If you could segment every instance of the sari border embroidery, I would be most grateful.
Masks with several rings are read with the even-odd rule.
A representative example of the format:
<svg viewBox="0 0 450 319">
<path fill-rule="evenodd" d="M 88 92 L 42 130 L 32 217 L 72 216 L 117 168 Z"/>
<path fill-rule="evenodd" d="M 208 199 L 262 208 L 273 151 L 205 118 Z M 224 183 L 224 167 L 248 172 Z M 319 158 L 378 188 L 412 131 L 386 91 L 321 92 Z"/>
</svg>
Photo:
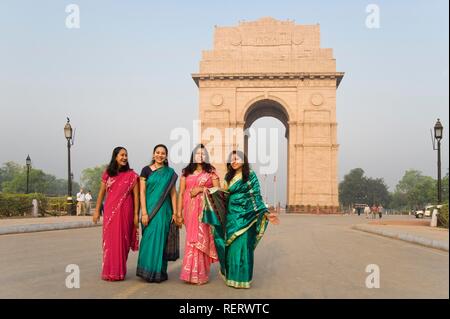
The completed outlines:
<svg viewBox="0 0 450 319">
<path fill-rule="evenodd" d="M 235 175 L 230 182 L 228 186 L 228 189 L 232 187 L 235 183 L 241 179 L 242 179 L 242 173 L 239 173 Z"/>
<path fill-rule="evenodd" d="M 257 216 L 249 225 L 244 228 L 243 228 L 239 230 L 234 233 L 233 234 L 226 242 L 226 246 L 229 246 L 236 238 L 244 233 L 257 222 Z"/>
<path fill-rule="evenodd" d="M 254 248 L 256 248 L 260 240 L 263 236 L 266 230 L 265 224 L 266 225 L 268 221 L 267 214 L 267 212 L 265 212 L 259 225 L 259 231 L 256 237 Z"/>
<path fill-rule="evenodd" d="M 235 288 L 242 288 L 249 289 L 252 282 L 252 281 L 245 282 L 241 282 L 228 279 L 219 271 L 219 275 L 221 276 L 224 281 L 226 285 Z"/>
<path fill-rule="evenodd" d="M 226 242 L 226 246 L 229 246 L 236 238 L 244 233 L 259 220 L 257 215 L 254 220 L 247 226 L 235 232 Z M 247 184 L 252 202 L 253 206 L 253 210 L 256 214 L 258 212 L 258 208 L 257 207 L 253 188 L 251 183 L 249 179 L 246 184 Z M 259 233 L 257 234 L 255 247 L 263 235 L 265 231 L 264 227 L 260 227 L 263 226 L 267 219 L 266 214 L 265 216 L 266 210 L 262 213 L 264 214 L 261 222 L 259 226 L 260 226 Z"/>
</svg>

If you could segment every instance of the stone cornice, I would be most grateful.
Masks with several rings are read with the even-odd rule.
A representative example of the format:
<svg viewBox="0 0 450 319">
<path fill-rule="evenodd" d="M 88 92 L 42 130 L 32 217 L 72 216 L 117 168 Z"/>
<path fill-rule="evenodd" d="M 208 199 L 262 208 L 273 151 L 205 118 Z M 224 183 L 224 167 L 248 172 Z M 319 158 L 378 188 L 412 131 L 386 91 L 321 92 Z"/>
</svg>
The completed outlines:
<svg viewBox="0 0 450 319">
<path fill-rule="evenodd" d="M 321 143 L 296 143 L 295 142 L 294 147 L 298 148 L 302 148 L 313 147 L 313 148 L 318 147 L 330 148 L 334 149 L 338 149 L 339 148 L 339 144 Z"/>
<path fill-rule="evenodd" d="M 296 121 L 288 121 L 288 125 L 297 126 L 315 125 L 332 126 L 336 126 L 339 124 L 336 122 L 314 122 Z"/>
<path fill-rule="evenodd" d="M 301 72 L 299 73 L 233 73 L 229 74 L 223 73 L 195 73 L 191 74 L 193 79 L 198 87 L 199 85 L 199 81 L 210 80 L 261 80 L 265 79 L 274 80 L 282 80 L 289 79 L 287 80 L 297 79 L 301 80 L 308 79 L 336 79 L 336 88 L 338 87 L 345 73 L 343 72 Z"/>
</svg>

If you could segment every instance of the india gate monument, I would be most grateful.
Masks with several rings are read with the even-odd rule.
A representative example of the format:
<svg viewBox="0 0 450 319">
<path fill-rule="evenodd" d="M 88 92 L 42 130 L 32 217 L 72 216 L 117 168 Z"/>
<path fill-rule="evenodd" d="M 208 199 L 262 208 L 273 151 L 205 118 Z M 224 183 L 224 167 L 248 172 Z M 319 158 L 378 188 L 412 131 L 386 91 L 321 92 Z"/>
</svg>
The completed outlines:
<svg viewBox="0 0 450 319">
<path fill-rule="evenodd" d="M 320 43 L 320 25 L 300 25 L 290 20 L 282 21 L 267 17 L 256 21 L 240 22 L 238 26 L 215 27 L 213 49 L 202 52 L 198 73 L 191 74 L 199 89 L 199 112 L 201 141 L 206 145 L 215 144 L 226 156 L 229 150 L 235 148 L 244 150 L 247 146 L 247 137 L 244 142 L 224 140 L 211 141 L 207 132 L 211 127 L 225 136 L 228 128 L 244 133 L 258 118 L 270 116 L 280 120 L 286 128 L 286 134 L 288 142 L 287 162 L 287 212 L 302 213 L 313 212 L 330 213 L 338 211 L 338 152 L 336 112 L 336 91 L 344 75 L 344 72 L 336 72 L 336 62 L 331 48 L 321 48 Z M 226 162 L 224 160 L 214 163 L 222 177 L 226 171 Z"/>
</svg>

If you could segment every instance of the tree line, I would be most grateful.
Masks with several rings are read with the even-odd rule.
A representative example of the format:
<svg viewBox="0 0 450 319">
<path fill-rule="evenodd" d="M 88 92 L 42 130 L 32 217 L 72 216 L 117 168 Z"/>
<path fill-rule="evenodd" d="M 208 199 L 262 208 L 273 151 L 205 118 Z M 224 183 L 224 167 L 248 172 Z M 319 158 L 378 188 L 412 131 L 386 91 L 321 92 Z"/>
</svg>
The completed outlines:
<svg viewBox="0 0 450 319">
<path fill-rule="evenodd" d="M 29 177 L 29 193 L 40 193 L 52 196 L 58 196 L 67 195 L 68 184 L 67 179 L 61 179 L 57 178 L 53 175 L 45 173 L 42 169 L 30 168 Z M 26 193 L 27 185 L 27 166 L 18 164 L 14 162 L 7 162 L 0 167 L 0 192 L 7 193 Z M 74 190 L 80 186 L 75 181 L 72 185 Z"/>
<path fill-rule="evenodd" d="M 425 176 L 421 171 L 415 170 L 407 170 L 401 179 L 397 184 L 393 192 L 390 192 L 383 178 L 373 178 L 365 176 L 364 170 L 360 168 L 356 168 L 351 170 L 348 174 L 344 176 L 344 180 L 339 185 L 339 201 L 345 208 L 357 203 L 372 205 L 375 204 L 380 204 L 387 208 L 398 210 L 409 210 L 418 208 L 422 208 L 429 204 L 436 204 L 437 200 L 437 180 L 429 176 Z M 448 203 L 449 197 L 449 174 L 448 171 L 446 175 L 442 180 L 442 201 Z"/>
<path fill-rule="evenodd" d="M 419 170 L 407 170 L 392 192 L 388 190 L 383 178 L 374 178 L 365 176 L 364 169 L 356 168 L 350 171 L 339 184 L 339 201 L 344 208 L 351 206 L 356 203 L 369 204 L 380 204 L 387 208 L 399 210 L 408 210 L 423 207 L 428 204 L 435 204 L 437 200 L 437 180 L 429 176 L 425 176 Z M 67 180 L 58 178 L 39 169 L 31 168 L 29 178 L 29 192 L 49 195 L 62 196 L 67 195 Z M 6 162 L 0 169 L 0 192 L 7 193 L 26 193 L 27 166 L 12 162 Z M 82 185 L 85 191 L 90 190 L 96 199 L 101 181 L 102 173 L 106 170 L 106 165 L 100 165 L 95 167 L 83 169 L 81 176 L 81 185 L 74 181 L 71 187 L 75 195 Z M 449 193 L 449 174 L 448 171 L 442 181 L 442 200 L 448 203 Z"/>
<path fill-rule="evenodd" d="M 60 179 L 39 169 L 34 168 L 30 168 L 29 177 L 29 193 L 40 193 L 52 196 L 63 196 L 67 195 L 68 187 L 68 183 L 67 179 Z M 27 186 L 27 166 L 10 161 L 3 164 L 0 168 L 0 192 L 7 193 L 25 193 Z M 101 183 L 101 176 L 106 168 L 106 165 L 101 165 L 96 167 L 84 169 L 81 176 L 81 184 L 72 180 L 72 190 L 75 195 L 79 190 L 81 185 L 84 187 L 85 191 L 91 190 L 94 197 L 96 197 Z"/>
</svg>

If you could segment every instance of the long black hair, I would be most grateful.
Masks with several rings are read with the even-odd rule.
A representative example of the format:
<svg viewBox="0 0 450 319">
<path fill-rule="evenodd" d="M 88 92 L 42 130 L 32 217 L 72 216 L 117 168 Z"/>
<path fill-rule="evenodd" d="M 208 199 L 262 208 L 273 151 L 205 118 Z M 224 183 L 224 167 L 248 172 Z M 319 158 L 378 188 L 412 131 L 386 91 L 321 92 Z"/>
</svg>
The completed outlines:
<svg viewBox="0 0 450 319">
<path fill-rule="evenodd" d="M 241 151 L 237 150 L 233 150 L 230 154 L 227 161 L 227 172 L 225 176 L 225 181 L 228 183 L 232 180 L 236 173 L 236 171 L 232 168 L 231 164 L 233 155 L 235 154 L 240 158 L 243 160 L 242 173 L 242 178 L 243 182 L 247 182 L 249 178 L 250 172 L 250 166 L 246 154 Z"/>
<path fill-rule="evenodd" d="M 130 170 L 129 161 L 128 163 L 128 160 L 126 165 L 122 167 L 118 165 L 116 158 L 121 150 L 123 149 L 123 150 L 127 151 L 124 147 L 120 146 L 114 148 L 110 162 L 108 166 L 107 167 L 107 172 L 109 176 L 117 176 L 119 172 L 122 172 Z"/>
<path fill-rule="evenodd" d="M 186 177 L 192 174 L 195 170 L 197 166 L 197 163 L 194 163 L 194 158 L 196 153 L 198 149 L 201 149 L 205 151 L 205 156 L 201 164 L 203 171 L 210 173 L 216 168 L 210 164 L 209 155 L 209 154 L 207 150 L 203 144 L 198 144 L 194 149 L 191 155 L 189 164 L 182 170 L 182 174 L 185 178 Z"/>
<path fill-rule="evenodd" d="M 154 155 L 157 149 L 157 148 L 161 147 L 165 149 L 166 153 L 166 159 L 164 160 L 164 164 L 165 166 L 169 166 L 168 159 L 168 154 L 169 156 L 168 149 L 164 144 L 159 144 L 155 146 L 153 150 L 153 155 Z M 151 164 L 151 165 L 155 163 L 155 159 L 153 157 Z"/>
</svg>

